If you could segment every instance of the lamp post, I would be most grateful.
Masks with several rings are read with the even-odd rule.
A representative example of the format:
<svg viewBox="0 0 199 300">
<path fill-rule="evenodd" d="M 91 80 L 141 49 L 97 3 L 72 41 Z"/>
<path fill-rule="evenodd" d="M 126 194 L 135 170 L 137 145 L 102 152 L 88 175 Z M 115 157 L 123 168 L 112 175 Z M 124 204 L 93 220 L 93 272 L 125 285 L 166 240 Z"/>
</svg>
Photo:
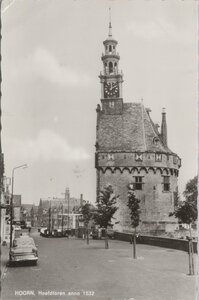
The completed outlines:
<svg viewBox="0 0 199 300">
<path fill-rule="evenodd" d="M 12 179 L 11 194 L 10 209 L 10 251 L 11 251 L 12 243 L 13 227 L 12 229 L 13 225 L 13 199 L 14 183 L 14 173 L 16 169 L 21 168 L 26 168 L 28 167 L 27 164 L 24 164 L 13 168 L 12 171 Z M 11 253 L 9 255 L 11 259 Z"/>
</svg>

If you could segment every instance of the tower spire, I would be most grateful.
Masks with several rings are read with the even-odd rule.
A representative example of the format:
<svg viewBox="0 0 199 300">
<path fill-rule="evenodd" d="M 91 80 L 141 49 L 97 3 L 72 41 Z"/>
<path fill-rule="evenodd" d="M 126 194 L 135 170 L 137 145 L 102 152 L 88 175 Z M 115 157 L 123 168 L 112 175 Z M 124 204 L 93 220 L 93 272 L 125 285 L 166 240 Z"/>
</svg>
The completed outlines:
<svg viewBox="0 0 199 300">
<path fill-rule="evenodd" d="M 111 37 L 112 37 L 112 31 L 111 18 L 111 9 L 109 6 L 109 32 L 108 36 Z"/>
</svg>

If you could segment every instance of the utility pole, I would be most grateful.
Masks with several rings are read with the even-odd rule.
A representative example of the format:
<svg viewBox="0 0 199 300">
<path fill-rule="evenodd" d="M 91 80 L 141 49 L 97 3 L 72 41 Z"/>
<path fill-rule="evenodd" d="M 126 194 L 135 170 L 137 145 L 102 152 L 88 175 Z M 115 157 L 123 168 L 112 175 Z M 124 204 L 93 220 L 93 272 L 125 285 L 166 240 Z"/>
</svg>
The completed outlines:
<svg viewBox="0 0 199 300">
<path fill-rule="evenodd" d="M 11 251 L 12 244 L 13 230 L 13 200 L 14 184 L 14 173 L 16 169 L 21 168 L 27 168 L 27 164 L 23 164 L 23 165 L 18 166 L 14 168 L 13 167 L 12 174 L 12 185 L 11 192 L 10 209 L 10 253 Z M 11 260 L 11 252 L 9 255 L 9 256 Z"/>
<path fill-rule="evenodd" d="M 70 219 L 69 210 L 70 204 L 69 203 L 70 199 L 70 195 L 68 193 L 68 224 L 67 222 L 68 228 L 67 228 L 69 232 L 69 223 Z M 67 188 L 66 191 L 67 193 Z"/>
<path fill-rule="evenodd" d="M 70 217 L 69 211 L 70 207 L 70 197 L 69 188 L 66 188 L 65 191 L 65 193 L 61 193 L 65 196 L 65 201 L 67 201 L 68 207 L 68 211 L 67 216 L 68 214 L 67 219 L 68 217 L 67 225 L 67 229 L 69 232 L 69 223 L 70 219 L 69 221 Z"/>
<path fill-rule="evenodd" d="M 51 233 L 51 199 L 50 201 L 49 214 L 49 236 Z"/>
<path fill-rule="evenodd" d="M 63 235 L 63 202 L 62 204 L 62 237 Z"/>
</svg>

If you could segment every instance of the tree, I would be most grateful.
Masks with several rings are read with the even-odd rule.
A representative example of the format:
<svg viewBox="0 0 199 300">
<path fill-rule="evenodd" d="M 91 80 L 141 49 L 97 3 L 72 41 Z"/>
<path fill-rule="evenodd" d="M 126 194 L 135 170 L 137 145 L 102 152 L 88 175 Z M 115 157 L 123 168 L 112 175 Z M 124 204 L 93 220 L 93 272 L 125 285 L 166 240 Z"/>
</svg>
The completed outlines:
<svg viewBox="0 0 199 300">
<path fill-rule="evenodd" d="M 83 216 L 83 220 L 86 227 L 86 234 L 87 240 L 87 244 L 89 244 L 89 233 L 88 226 L 89 222 L 92 218 L 93 217 L 93 213 L 91 208 L 91 204 L 87 203 L 83 205 L 81 211 L 81 212 Z"/>
<path fill-rule="evenodd" d="M 118 209 L 119 208 L 115 206 L 117 202 L 117 198 L 120 196 L 115 196 L 113 189 L 111 185 L 108 185 L 108 186 L 103 189 L 105 190 L 102 190 L 97 198 L 96 203 L 97 208 L 95 212 L 94 217 L 95 223 L 101 227 L 105 227 L 105 249 L 108 249 L 108 242 L 107 227 L 112 225 L 111 222 L 111 218 L 112 220 L 113 216 Z"/>
<path fill-rule="evenodd" d="M 197 206 L 197 198 L 198 192 L 197 188 L 198 178 L 196 175 L 194 178 L 189 181 L 186 185 L 185 190 L 183 193 L 184 197 L 185 195 L 185 200 L 178 204 L 179 205 L 175 208 L 174 212 L 170 213 L 169 216 L 173 216 L 178 219 L 181 223 L 188 224 L 189 226 L 190 233 L 190 237 L 188 240 L 189 245 L 188 249 L 189 255 L 189 274 L 192 275 L 194 274 L 193 250 L 192 235 L 191 226 L 197 219 L 197 213 L 198 215 Z"/>
<path fill-rule="evenodd" d="M 133 241 L 133 258 L 136 259 L 136 229 L 139 224 L 140 220 L 140 200 L 135 196 L 133 188 L 131 185 L 128 185 L 128 201 L 127 205 L 129 208 L 130 212 L 131 224 L 134 229 L 134 233 L 132 237 Z"/>
<path fill-rule="evenodd" d="M 198 191 L 197 187 L 198 181 L 198 176 L 195 176 L 194 178 L 189 181 L 188 182 L 185 187 L 185 191 L 183 192 L 183 196 L 184 195 L 187 202 L 192 203 L 196 208 L 197 206 L 197 201 Z"/>
</svg>

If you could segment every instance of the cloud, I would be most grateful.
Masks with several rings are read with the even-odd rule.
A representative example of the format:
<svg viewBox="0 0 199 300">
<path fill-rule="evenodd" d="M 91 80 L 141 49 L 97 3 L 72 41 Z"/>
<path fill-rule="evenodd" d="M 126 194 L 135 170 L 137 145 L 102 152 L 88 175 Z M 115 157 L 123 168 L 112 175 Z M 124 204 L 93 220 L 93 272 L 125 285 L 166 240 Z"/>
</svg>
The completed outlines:
<svg viewBox="0 0 199 300">
<path fill-rule="evenodd" d="M 71 67 L 70 66 L 62 65 L 55 56 L 53 56 L 50 52 L 45 49 L 41 48 L 38 48 L 34 54 L 33 59 L 33 64 L 34 68 L 38 75 L 48 80 L 53 83 L 58 84 L 62 86 L 87 86 L 91 83 L 91 79 L 88 74 L 84 73 L 80 72 L 82 71 L 75 70 Z"/>
<path fill-rule="evenodd" d="M 93 79 L 86 72 L 82 72 L 80 68 L 78 70 L 71 66 L 62 64 L 57 57 L 44 48 L 38 48 L 27 57 L 25 57 L 12 61 L 8 61 L 5 67 L 9 67 L 12 72 L 8 72 L 7 76 L 11 77 L 13 80 L 20 79 L 24 81 L 26 79 L 40 78 L 45 80 L 53 84 L 57 85 L 61 87 L 86 87 L 92 84 Z M 15 66 L 15 68 L 12 67 Z"/>
<path fill-rule="evenodd" d="M 69 145 L 65 139 L 59 135 L 47 129 L 43 129 L 45 130 L 41 130 L 37 137 L 34 140 L 32 139 L 21 140 L 17 139 L 7 140 L 7 149 L 11 149 L 7 153 L 8 157 L 12 157 L 14 159 L 18 161 L 23 161 L 30 162 L 41 161 L 45 162 L 54 161 L 83 161 L 89 159 L 90 157 L 83 148 L 79 147 L 75 148 Z"/>
<path fill-rule="evenodd" d="M 173 23 L 169 22 L 162 18 L 159 18 L 153 21 L 131 21 L 133 22 L 127 24 L 126 27 L 127 31 L 132 33 L 136 36 L 144 39 L 151 40 L 157 39 L 161 41 L 167 42 L 172 40 L 172 41 L 185 44 L 189 44 L 194 42 L 194 32 L 188 29 L 183 27 L 179 28 Z"/>
</svg>

